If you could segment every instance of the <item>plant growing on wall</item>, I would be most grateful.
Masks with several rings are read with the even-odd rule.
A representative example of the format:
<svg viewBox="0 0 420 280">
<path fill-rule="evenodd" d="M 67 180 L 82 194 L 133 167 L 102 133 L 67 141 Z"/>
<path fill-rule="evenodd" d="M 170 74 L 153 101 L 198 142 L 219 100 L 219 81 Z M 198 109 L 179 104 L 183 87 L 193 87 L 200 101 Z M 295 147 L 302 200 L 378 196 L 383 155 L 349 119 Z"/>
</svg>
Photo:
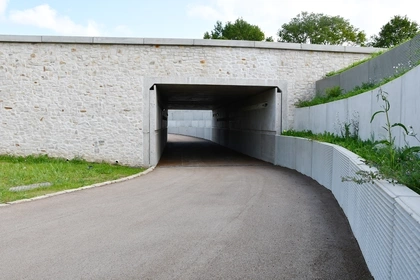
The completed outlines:
<svg viewBox="0 0 420 280">
<path fill-rule="evenodd" d="M 337 97 L 341 95 L 343 91 L 344 90 L 339 87 L 341 86 L 333 86 L 335 87 L 327 88 L 325 91 L 327 98 L 332 98 Z"/>
<path fill-rule="evenodd" d="M 415 139 L 419 140 L 413 130 L 408 131 L 407 127 L 401 123 L 391 123 L 389 113 L 391 105 L 388 99 L 388 93 L 379 88 L 377 96 L 378 101 L 382 100 L 381 110 L 376 111 L 372 116 L 370 122 L 372 123 L 377 116 L 383 114 L 385 115 L 385 123 L 382 127 L 386 132 L 386 137 L 375 142 L 375 148 L 377 149 L 379 160 L 383 166 L 382 170 L 386 174 L 380 174 L 379 172 L 367 171 L 360 171 L 355 173 L 361 177 L 344 177 L 342 181 L 353 181 L 359 184 L 366 182 L 371 182 L 376 179 L 384 179 L 405 176 L 420 176 L 417 168 L 406 163 L 413 160 L 413 164 L 419 163 L 419 158 L 420 146 L 409 147 L 406 140 L 406 146 L 402 148 L 395 147 L 395 137 L 392 132 L 394 128 L 399 127 L 403 129 L 404 133 L 404 137 L 409 136 L 415 137 Z M 405 174 L 394 174 L 397 172 L 405 172 Z M 388 181 L 395 182 L 392 179 Z"/>
</svg>

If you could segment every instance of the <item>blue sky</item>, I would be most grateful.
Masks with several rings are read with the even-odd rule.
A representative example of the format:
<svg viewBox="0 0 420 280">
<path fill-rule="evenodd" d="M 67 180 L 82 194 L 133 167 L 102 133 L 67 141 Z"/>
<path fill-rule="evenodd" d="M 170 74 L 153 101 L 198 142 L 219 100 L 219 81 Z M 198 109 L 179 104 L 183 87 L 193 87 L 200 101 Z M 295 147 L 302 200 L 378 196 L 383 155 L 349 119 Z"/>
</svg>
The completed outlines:
<svg viewBox="0 0 420 280">
<path fill-rule="evenodd" d="M 347 19 L 356 27 L 366 32 L 368 36 L 378 33 L 382 25 L 386 23 L 395 15 L 406 15 L 420 24 L 420 15 L 417 11 L 417 1 L 411 0 L 338 0 L 332 1 L 296 0 L 292 1 L 266 0 L 153 0 L 146 1 L 142 0 L 69 0 L 0 0 L 0 34 L 29 35 L 67 35 L 90 36 L 133 37 L 158 38 L 202 38 L 205 31 L 210 31 L 217 20 L 225 21 L 233 21 L 240 17 L 252 24 L 260 26 L 267 36 L 274 36 L 281 25 L 288 22 L 302 11 L 321 13 L 335 16 L 339 15 Z"/>
</svg>

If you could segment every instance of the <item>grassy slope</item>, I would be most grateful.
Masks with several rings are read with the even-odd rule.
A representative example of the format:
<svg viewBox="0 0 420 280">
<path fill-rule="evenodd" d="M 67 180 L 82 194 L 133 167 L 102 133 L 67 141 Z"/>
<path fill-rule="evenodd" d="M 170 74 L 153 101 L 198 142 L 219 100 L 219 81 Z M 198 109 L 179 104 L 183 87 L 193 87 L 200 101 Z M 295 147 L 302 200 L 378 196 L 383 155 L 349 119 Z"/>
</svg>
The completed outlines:
<svg viewBox="0 0 420 280">
<path fill-rule="evenodd" d="M 0 203 L 10 202 L 15 200 L 29 198 L 45 194 L 63 190 L 76 188 L 92 184 L 116 179 L 132 175 L 140 172 L 144 169 L 138 168 L 134 168 L 103 163 L 91 163 L 81 160 L 70 160 L 49 158 L 46 156 L 13 157 L 9 156 L 0 156 Z M 12 187 L 26 185 L 47 182 L 52 183 L 53 186 L 20 192 L 12 192 L 8 189 Z"/>
</svg>

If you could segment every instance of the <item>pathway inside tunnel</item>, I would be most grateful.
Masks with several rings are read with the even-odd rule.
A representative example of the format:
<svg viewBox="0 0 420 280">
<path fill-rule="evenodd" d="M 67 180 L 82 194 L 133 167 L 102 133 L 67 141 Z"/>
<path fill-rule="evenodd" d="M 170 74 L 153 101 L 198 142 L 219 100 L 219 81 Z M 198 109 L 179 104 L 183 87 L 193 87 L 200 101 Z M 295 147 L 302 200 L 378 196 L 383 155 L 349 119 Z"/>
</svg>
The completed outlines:
<svg viewBox="0 0 420 280">
<path fill-rule="evenodd" d="M 311 179 L 293 171 L 250 158 L 223 148 L 208 141 L 182 136 L 171 136 L 160 164 L 149 174 L 124 182 L 0 208 L 0 263 L 1 279 L 372 279 L 345 216 L 330 191 L 319 185 Z"/>
<path fill-rule="evenodd" d="M 168 134 L 168 142 L 157 167 L 178 167 L 182 166 L 187 167 L 230 166 L 257 166 L 272 165 L 268 163 L 248 156 L 224 147 L 213 142 L 194 137 L 172 134 Z"/>
</svg>

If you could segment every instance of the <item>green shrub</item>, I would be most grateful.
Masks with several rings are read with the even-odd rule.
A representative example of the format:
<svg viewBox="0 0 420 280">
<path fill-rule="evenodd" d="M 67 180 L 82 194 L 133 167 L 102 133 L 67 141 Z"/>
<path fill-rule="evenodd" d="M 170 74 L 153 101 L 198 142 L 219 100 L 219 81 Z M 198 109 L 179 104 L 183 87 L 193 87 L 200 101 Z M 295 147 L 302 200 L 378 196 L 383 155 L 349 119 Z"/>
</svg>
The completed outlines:
<svg viewBox="0 0 420 280">
<path fill-rule="evenodd" d="M 341 86 L 335 86 L 331 88 L 327 88 L 325 91 L 327 99 L 328 98 L 333 98 L 337 97 L 341 95 L 343 91 L 344 90 L 339 87 Z"/>
</svg>

